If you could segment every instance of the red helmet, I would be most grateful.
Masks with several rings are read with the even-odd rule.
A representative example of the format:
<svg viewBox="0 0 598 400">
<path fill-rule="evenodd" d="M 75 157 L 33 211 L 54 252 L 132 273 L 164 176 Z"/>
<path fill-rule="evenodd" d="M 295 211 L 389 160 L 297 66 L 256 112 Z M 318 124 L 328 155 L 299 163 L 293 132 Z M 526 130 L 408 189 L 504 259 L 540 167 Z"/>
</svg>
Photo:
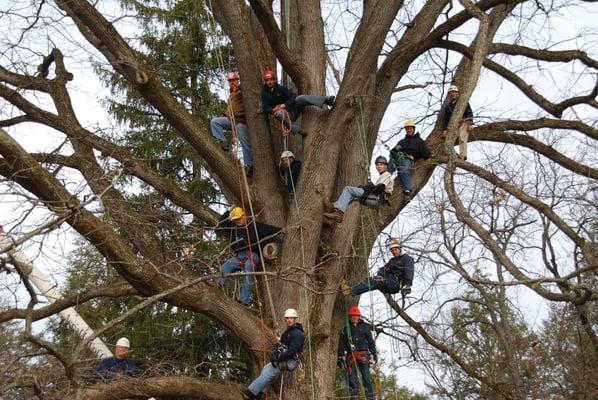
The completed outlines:
<svg viewBox="0 0 598 400">
<path fill-rule="evenodd" d="M 348 316 L 361 316 L 361 314 L 358 306 L 353 306 L 349 308 Z"/>
<path fill-rule="evenodd" d="M 263 72 L 262 76 L 263 80 L 270 79 L 268 78 L 272 78 L 276 79 L 276 73 L 273 71 L 271 70 L 267 70 Z"/>
<path fill-rule="evenodd" d="M 235 72 L 228 72 L 227 75 L 227 81 L 232 81 L 237 80 L 239 79 L 239 75 Z"/>
</svg>

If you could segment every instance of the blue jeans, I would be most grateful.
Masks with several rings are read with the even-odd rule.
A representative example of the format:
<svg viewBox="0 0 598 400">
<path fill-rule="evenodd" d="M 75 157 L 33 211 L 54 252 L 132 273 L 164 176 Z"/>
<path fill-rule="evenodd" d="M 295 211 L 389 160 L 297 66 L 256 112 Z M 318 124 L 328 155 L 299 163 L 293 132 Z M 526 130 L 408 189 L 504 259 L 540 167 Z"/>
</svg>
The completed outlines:
<svg viewBox="0 0 598 400">
<path fill-rule="evenodd" d="M 249 135 L 248 127 L 246 124 L 237 122 L 236 127 L 237 136 L 242 148 L 244 164 L 248 167 L 253 165 L 251 146 L 251 141 Z M 232 124 L 229 117 L 215 117 L 210 121 L 211 130 L 213 137 L 220 141 L 225 142 L 224 130 L 232 131 Z"/>
<path fill-rule="evenodd" d="M 278 368 L 273 366 L 271 362 L 265 365 L 260 374 L 247 388 L 256 396 L 260 393 L 264 391 L 267 385 L 273 381 L 282 371 Z M 297 365 L 297 361 L 292 359 L 287 361 L 287 363 L 291 369 L 295 369 Z"/>
<path fill-rule="evenodd" d="M 348 372 L 348 376 L 350 392 L 351 397 L 358 400 L 359 394 L 359 381 L 357 369 L 360 371 L 365 392 L 367 400 L 374 400 L 372 381 L 369 364 L 370 363 L 358 361 L 351 365 L 351 373 Z"/>
<path fill-rule="evenodd" d="M 337 200 L 334 204 L 336 208 L 344 212 L 351 202 L 360 200 L 365 192 L 363 189 L 356 187 L 346 186 Z M 370 194 L 367 199 L 365 205 L 369 207 L 376 207 L 378 204 L 378 196 Z"/>
<path fill-rule="evenodd" d="M 252 259 L 249 258 L 249 252 L 245 250 L 241 250 L 232 257 L 225 261 L 221 269 L 223 274 L 229 274 L 235 272 L 253 272 L 255 264 L 259 262 L 260 259 L 258 254 L 252 251 Z M 253 279 L 251 275 L 247 275 L 243 277 L 243 282 L 241 286 L 240 297 L 240 301 L 245 304 L 249 303 L 252 292 Z M 226 286 L 228 283 L 228 279 L 220 277 L 219 282 L 221 286 Z"/>
<path fill-rule="evenodd" d="M 373 277 L 371 277 L 364 281 L 358 284 L 351 289 L 352 294 L 359 295 L 368 292 L 368 291 L 379 290 L 384 293 L 394 294 L 400 292 L 400 283 L 389 277 L 384 278 L 380 283 Z"/>
<path fill-rule="evenodd" d="M 322 108 L 324 104 L 325 96 L 304 95 L 300 95 L 295 98 L 294 106 L 291 109 L 287 110 L 289 114 L 290 119 L 294 122 L 300 115 L 303 110 L 306 106 L 316 106 Z M 284 119 L 284 112 L 277 112 L 273 115 L 277 120 L 282 121 L 286 128 L 289 129 L 290 127 L 292 134 L 298 134 L 301 128 L 297 124 L 293 124 L 289 125 L 289 121 L 286 119 Z"/>
<path fill-rule="evenodd" d="M 404 191 L 412 191 L 412 182 L 411 169 L 415 161 L 405 157 L 400 159 L 398 167 L 398 174 Z"/>
</svg>

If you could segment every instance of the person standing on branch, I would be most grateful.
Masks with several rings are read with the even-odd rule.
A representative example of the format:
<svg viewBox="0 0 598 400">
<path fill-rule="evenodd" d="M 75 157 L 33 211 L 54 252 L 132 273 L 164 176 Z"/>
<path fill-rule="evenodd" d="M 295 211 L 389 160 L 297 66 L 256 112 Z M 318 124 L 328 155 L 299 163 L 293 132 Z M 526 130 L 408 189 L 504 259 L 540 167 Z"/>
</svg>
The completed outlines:
<svg viewBox="0 0 598 400">
<path fill-rule="evenodd" d="M 467 103 L 465 111 L 458 125 L 458 133 L 460 148 L 460 159 L 464 161 L 467 160 L 467 148 L 469 131 L 473 125 L 473 113 L 470 104 Z M 448 102 L 442 114 L 442 123 L 443 135 L 446 136 L 449 122 L 460 96 L 459 88 L 455 85 L 450 85 L 447 95 Z"/>
<path fill-rule="evenodd" d="M 242 208 L 238 207 L 233 207 L 231 211 L 226 212 L 220 216 L 218 225 L 228 236 L 231 248 L 234 254 L 232 257 L 225 261 L 221 268 L 222 274 L 229 274 L 235 272 L 254 272 L 256 264 L 260 261 L 260 253 L 259 248 L 270 241 L 274 240 L 274 236 L 280 232 L 280 228 L 263 223 L 249 220 Z M 251 275 L 245 275 L 242 282 L 239 301 L 246 305 L 249 304 L 252 292 L 252 286 L 253 280 Z M 227 286 L 227 278 L 220 278 L 219 283 L 222 287 Z"/>
<path fill-rule="evenodd" d="M 344 188 L 336 202 L 332 203 L 328 197 L 323 198 L 324 207 L 325 211 L 324 216 L 338 223 L 342 222 L 344 218 L 344 214 L 348 206 L 353 202 L 358 200 L 364 205 L 371 208 L 376 208 L 385 203 L 392 193 L 394 184 L 394 177 L 388 171 L 388 161 L 384 156 L 378 156 L 375 161 L 376 170 L 380 174 L 375 184 L 369 181 L 366 185 L 358 187 L 348 186 Z"/>
<path fill-rule="evenodd" d="M 375 342 L 372 336 L 370 326 L 362 320 L 360 311 L 357 306 L 351 306 L 348 313 L 350 322 L 341 333 L 338 349 L 339 363 L 346 371 L 348 378 L 351 399 L 359 399 L 359 388 L 358 369 L 361 376 L 363 385 L 367 400 L 374 400 L 374 396 L 370 369 L 370 365 L 375 365 L 377 361 L 377 354 Z"/>
<path fill-rule="evenodd" d="M 402 253 L 401 244 L 396 240 L 391 240 L 388 247 L 393 257 L 381 268 L 377 271 L 376 275 L 350 288 L 348 286 L 345 280 L 341 281 L 341 287 L 342 291 L 345 296 L 356 295 L 360 295 L 369 291 L 378 290 L 386 294 L 394 294 L 400 292 L 404 298 L 410 293 L 414 275 L 414 261 L 412 257 L 407 254 Z"/>
<path fill-rule="evenodd" d="M 282 152 L 280 158 L 279 169 L 279 173 L 283 180 L 285 181 L 289 195 L 293 197 L 299 176 L 301 168 L 301 161 L 297 160 L 292 152 L 287 150 Z"/>
<path fill-rule="evenodd" d="M 224 130 L 231 131 L 234 121 L 237 137 L 241 145 L 246 174 L 249 178 L 253 173 L 253 164 L 251 143 L 240 84 L 239 77 L 236 72 L 228 72 L 227 77 L 230 93 L 229 95 L 227 108 L 225 112 L 226 116 L 213 118 L 210 123 L 212 135 L 224 150 L 229 151 L 225 141 Z"/>
<path fill-rule="evenodd" d="M 272 114 L 277 120 L 282 121 L 286 129 L 290 129 L 293 134 L 299 134 L 304 137 L 308 134 L 300 128 L 297 124 L 293 124 L 306 106 L 316 106 L 322 109 L 325 104 L 332 107 L 334 104 L 335 96 L 297 95 L 286 87 L 277 83 L 276 79 L 276 75 L 274 71 L 268 70 L 262 74 L 264 85 L 262 91 L 262 97 L 263 109 L 266 114 Z"/>
<path fill-rule="evenodd" d="M 298 366 L 300 354 L 303 350 L 305 336 L 303 328 L 301 324 L 297 322 L 298 318 L 298 314 L 296 310 L 291 308 L 286 310 L 284 314 L 285 323 L 287 328 L 276 344 L 270 358 L 270 362 L 264 366 L 259 376 L 247 387 L 240 389 L 244 400 L 250 400 L 259 398 L 260 394 L 264 392 L 268 384 L 272 382 L 282 371 L 292 371 Z"/>
<path fill-rule="evenodd" d="M 416 131 L 416 126 L 414 120 L 407 120 L 404 126 L 407 135 L 401 140 L 397 144 L 394 148 L 390 150 L 390 162 L 389 169 L 393 172 L 398 166 L 398 174 L 403 188 L 404 200 L 408 202 L 411 198 L 412 186 L 412 179 L 411 170 L 416 160 L 421 159 L 427 159 L 431 156 L 431 152 L 424 141 Z"/>
</svg>

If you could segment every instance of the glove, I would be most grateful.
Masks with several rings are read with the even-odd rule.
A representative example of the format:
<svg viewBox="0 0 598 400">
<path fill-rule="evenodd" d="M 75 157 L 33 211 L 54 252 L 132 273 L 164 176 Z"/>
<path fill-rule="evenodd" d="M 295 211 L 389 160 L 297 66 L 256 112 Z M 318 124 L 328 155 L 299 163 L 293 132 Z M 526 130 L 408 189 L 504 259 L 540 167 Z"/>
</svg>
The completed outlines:
<svg viewBox="0 0 598 400">
<path fill-rule="evenodd" d="M 379 283 L 383 283 L 384 281 L 384 277 L 379 275 L 375 275 L 377 276 L 374 276 L 374 280 Z"/>
<path fill-rule="evenodd" d="M 366 192 L 371 192 L 375 189 L 375 185 L 371 182 L 369 182 L 365 185 L 361 186 L 362 189 Z"/>
<path fill-rule="evenodd" d="M 405 297 L 411 293 L 411 286 L 403 286 L 401 289 L 401 293 L 403 297 Z"/>
<path fill-rule="evenodd" d="M 271 353 L 270 358 L 271 363 L 272 363 L 275 367 L 278 362 L 278 360 L 279 354 L 277 350 L 276 350 Z"/>
</svg>

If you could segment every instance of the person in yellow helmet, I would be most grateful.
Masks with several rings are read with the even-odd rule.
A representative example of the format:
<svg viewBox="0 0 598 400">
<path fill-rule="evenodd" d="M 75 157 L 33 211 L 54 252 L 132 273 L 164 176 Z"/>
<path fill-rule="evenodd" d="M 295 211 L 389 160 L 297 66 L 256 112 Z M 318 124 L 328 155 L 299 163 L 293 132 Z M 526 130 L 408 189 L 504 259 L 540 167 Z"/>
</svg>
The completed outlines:
<svg viewBox="0 0 598 400">
<path fill-rule="evenodd" d="M 218 225 L 227 235 L 234 255 L 223 263 L 221 268 L 222 274 L 229 274 L 235 272 L 253 272 L 256 264 L 260 259 L 260 255 L 259 247 L 275 239 L 275 236 L 280 232 L 280 228 L 270 225 L 252 220 L 250 221 L 245 212 L 241 207 L 234 207 L 220 216 Z M 253 280 L 251 275 L 247 275 L 243 277 L 239 301 L 246 305 L 249 304 L 252 292 L 252 286 Z M 227 286 L 228 280 L 222 277 L 219 282 L 222 287 Z"/>
<path fill-rule="evenodd" d="M 398 175 L 403 187 L 404 200 L 409 201 L 411 197 L 412 187 L 412 182 L 411 169 L 417 159 L 427 159 L 431 156 L 431 152 L 424 141 L 416 131 L 416 123 L 412 120 L 407 120 L 404 126 L 407 135 L 401 140 L 397 144 L 394 148 L 390 150 L 389 172 L 393 173 L 395 168 L 398 168 Z"/>
</svg>

